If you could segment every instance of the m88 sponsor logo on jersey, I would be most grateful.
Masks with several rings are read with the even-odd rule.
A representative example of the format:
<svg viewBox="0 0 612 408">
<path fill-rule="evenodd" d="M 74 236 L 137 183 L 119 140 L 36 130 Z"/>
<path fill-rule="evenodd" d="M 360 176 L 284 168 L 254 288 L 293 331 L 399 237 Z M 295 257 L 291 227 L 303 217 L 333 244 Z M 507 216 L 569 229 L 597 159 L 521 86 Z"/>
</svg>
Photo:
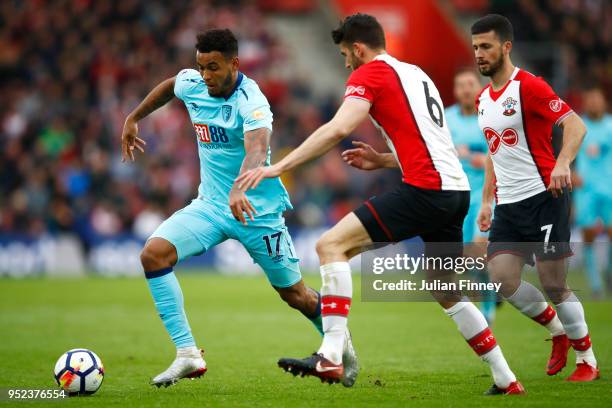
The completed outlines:
<svg viewBox="0 0 612 408">
<path fill-rule="evenodd" d="M 229 143 L 229 139 L 226 132 L 225 128 L 220 127 L 212 125 L 204 124 L 194 124 L 194 128 L 198 139 L 199 144 L 203 146 L 208 146 L 212 144 L 224 144 Z"/>
</svg>

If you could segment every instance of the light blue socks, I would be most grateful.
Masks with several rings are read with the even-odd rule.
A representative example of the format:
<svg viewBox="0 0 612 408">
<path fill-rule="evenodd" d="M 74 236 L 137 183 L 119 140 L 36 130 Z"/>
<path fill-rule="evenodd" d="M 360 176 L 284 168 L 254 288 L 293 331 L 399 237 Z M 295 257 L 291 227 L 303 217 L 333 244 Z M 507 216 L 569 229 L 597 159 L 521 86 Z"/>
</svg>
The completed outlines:
<svg viewBox="0 0 612 408">
<path fill-rule="evenodd" d="M 178 348 L 195 346 L 195 342 L 188 322 L 184 311 L 183 296 L 179 283 L 171 267 L 160 270 L 146 273 L 147 282 L 159 315 L 166 329 L 176 346 Z"/>
</svg>

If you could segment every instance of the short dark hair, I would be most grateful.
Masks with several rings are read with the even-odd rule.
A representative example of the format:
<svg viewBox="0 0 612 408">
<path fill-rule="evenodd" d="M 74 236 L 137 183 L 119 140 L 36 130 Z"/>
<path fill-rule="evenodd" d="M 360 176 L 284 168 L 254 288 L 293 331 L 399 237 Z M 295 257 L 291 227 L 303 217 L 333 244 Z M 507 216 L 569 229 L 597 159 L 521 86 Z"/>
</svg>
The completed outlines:
<svg viewBox="0 0 612 408">
<path fill-rule="evenodd" d="M 489 14 L 479 19 L 471 26 L 471 35 L 482 34 L 493 31 L 497 34 L 501 42 L 510 41 L 514 40 L 512 24 L 506 17 L 498 14 Z"/>
<path fill-rule="evenodd" d="M 332 37 L 335 44 L 345 43 L 350 44 L 356 42 L 360 42 L 365 44 L 372 49 L 383 49 L 386 47 L 384 31 L 380 23 L 373 16 L 360 13 L 347 16 L 340 24 L 338 28 L 332 31 Z"/>
<path fill-rule="evenodd" d="M 197 35 L 196 50 L 202 53 L 217 51 L 221 53 L 227 58 L 236 57 L 238 54 L 238 41 L 230 29 L 212 29 Z"/>
</svg>

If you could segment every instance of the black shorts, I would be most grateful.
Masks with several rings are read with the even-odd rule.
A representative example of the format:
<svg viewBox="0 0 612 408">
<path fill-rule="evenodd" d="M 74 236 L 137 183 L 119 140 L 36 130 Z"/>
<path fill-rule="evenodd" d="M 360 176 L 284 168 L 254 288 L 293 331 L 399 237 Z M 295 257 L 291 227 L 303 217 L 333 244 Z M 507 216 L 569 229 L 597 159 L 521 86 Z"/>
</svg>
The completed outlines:
<svg viewBox="0 0 612 408">
<path fill-rule="evenodd" d="M 500 253 L 513 253 L 520 256 L 524 256 L 527 262 L 532 264 L 534 254 L 537 260 L 551 260 L 564 258 L 573 255 L 569 244 L 570 238 L 570 227 L 569 223 L 570 211 L 570 195 L 567 190 L 559 198 L 554 198 L 550 192 L 546 191 L 515 203 L 497 205 L 495 208 L 489 238 L 489 243 L 487 253 L 489 259 Z"/>
<path fill-rule="evenodd" d="M 403 183 L 394 190 L 371 198 L 353 212 L 359 218 L 374 243 L 388 243 L 397 242 L 417 236 L 421 237 L 424 242 L 463 242 L 463 222 L 469 207 L 470 191 L 427 190 Z"/>
</svg>

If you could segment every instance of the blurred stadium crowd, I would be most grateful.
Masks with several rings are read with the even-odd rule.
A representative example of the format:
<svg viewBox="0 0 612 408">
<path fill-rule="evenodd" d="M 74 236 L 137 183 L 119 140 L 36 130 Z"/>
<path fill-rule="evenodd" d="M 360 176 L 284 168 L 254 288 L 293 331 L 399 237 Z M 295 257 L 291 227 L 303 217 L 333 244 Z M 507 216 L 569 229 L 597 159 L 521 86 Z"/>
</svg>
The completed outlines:
<svg viewBox="0 0 612 408">
<path fill-rule="evenodd" d="M 563 70 L 563 76 L 569 80 L 560 86 L 564 88 L 564 99 L 575 109 L 581 111 L 581 88 L 585 86 L 600 85 L 605 91 L 609 100 L 612 95 L 612 26 L 612 4 L 607 0 L 493 0 L 491 6 L 495 12 L 506 15 L 513 22 L 516 42 L 533 43 L 542 43 L 553 48 L 559 49 L 562 54 L 563 67 L 555 67 L 555 63 L 543 58 L 539 63 L 535 63 L 532 69 L 540 75 L 550 77 L 555 69 Z"/>
<path fill-rule="evenodd" d="M 140 124 L 141 134 L 148 143 L 147 154 L 134 165 L 121 164 L 118 148 L 123 122 L 127 114 L 156 83 L 195 63 L 194 45 L 197 31 L 213 27 L 232 27 L 240 37 L 241 70 L 258 80 L 275 113 L 273 148 L 278 155 L 284 146 L 294 146 L 333 114 L 338 97 L 315 101 L 304 81 L 281 72 L 287 54 L 270 31 L 261 12 L 249 2 L 153 2 L 115 1 L 3 2 L 0 8 L 1 85 L 2 105 L 0 146 L 2 169 L 0 177 L 0 232 L 36 235 L 46 231 L 76 231 L 86 243 L 98 236 L 108 236 L 131 231 L 144 238 L 156 224 L 195 196 L 199 177 L 199 167 L 191 125 L 183 106 L 177 101 Z M 294 224 L 333 222 L 343 210 L 331 210 L 327 215 L 316 209 L 342 205 L 348 196 L 346 171 L 339 158 L 307 169 L 288 182 L 295 202 L 300 203 L 304 213 L 298 218 L 290 213 Z"/>
<path fill-rule="evenodd" d="M 139 124 L 141 135 L 148 142 L 146 155 L 129 165 L 120 162 L 119 141 L 125 116 L 155 84 L 194 64 L 195 33 L 211 27 L 230 27 L 239 35 L 241 69 L 256 80 L 271 103 L 274 114 L 273 154 L 277 157 L 300 142 L 333 114 L 342 95 L 313 96 L 307 80 L 287 69 L 288 51 L 275 35 L 261 8 L 251 1 L 191 1 L 173 2 L 126 0 L 99 1 L 81 0 L 37 1 L 2 1 L 0 12 L 0 233 L 36 235 L 46 232 L 75 231 L 86 245 L 96 238 L 132 232 L 145 239 L 153 227 L 196 195 L 199 173 L 193 131 L 184 107 L 177 101 Z M 574 56 L 567 67 L 572 78 L 584 74 L 584 67 L 589 66 L 589 77 L 603 83 L 610 95 L 611 63 L 609 50 L 612 28 L 609 6 L 603 14 L 588 5 L 605 5 L 603 1 L 566 0 L 562 1 L 521 1 L 514 21 L 523 21 L 531 39 L 544 38 L 569 44 Z M 359 173 L 345 165 L 338 154 L 329 154 L 314 165 L 307 166 L 284 179 L 297 210 L 286 214 L 290 226 L 313 226 L 334 223 L 366 197 L 395 184 L 399 176 L 393 173 Z M 381 147 L 381 140 L 366 126 L 356 137 Z M 560 3 L 577 5 L 574 9 L 556 7 Z M 498 9 L 509 2 L 493 1 Z"/>
</svg>

